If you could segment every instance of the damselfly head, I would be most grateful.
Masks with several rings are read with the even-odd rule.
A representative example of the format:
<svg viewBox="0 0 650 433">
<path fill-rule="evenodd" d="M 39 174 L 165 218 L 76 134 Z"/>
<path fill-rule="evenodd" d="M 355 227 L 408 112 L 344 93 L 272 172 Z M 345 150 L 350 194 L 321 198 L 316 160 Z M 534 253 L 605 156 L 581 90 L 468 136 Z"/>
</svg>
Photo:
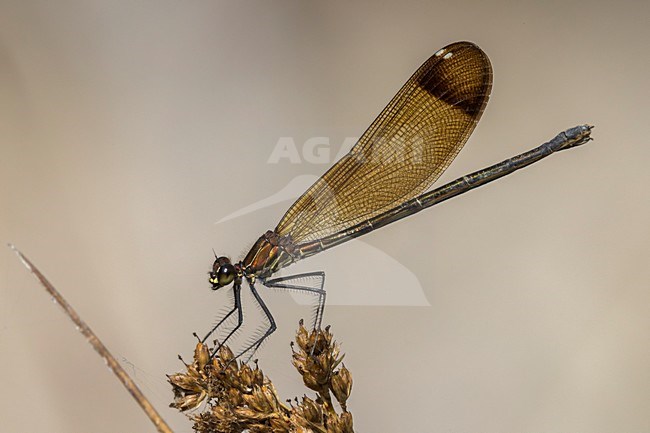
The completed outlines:
<svg viewBox="0 0 650 433">
<path fill-rule="evenodd" d="M 229 258 L 222 256 L 216 258 L 213 264 L 212 270 L 209 274 L 209 281 L 212 285 L 212 289 L 216 290 L 229 284 L 233 281 L 236 275 L 236 269 L 231 263 Z"/>
</svg>

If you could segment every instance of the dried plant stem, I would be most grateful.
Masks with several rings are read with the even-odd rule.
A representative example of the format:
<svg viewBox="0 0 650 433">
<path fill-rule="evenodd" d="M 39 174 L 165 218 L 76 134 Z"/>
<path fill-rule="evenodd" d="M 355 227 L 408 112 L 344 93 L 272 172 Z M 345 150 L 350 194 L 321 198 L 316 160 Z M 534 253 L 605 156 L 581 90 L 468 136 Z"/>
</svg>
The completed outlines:
<svg viewBox="0 0 650 433">
<path fill-rule="evenodd" d="M 46 290 L 61 307 L 65 313 L 73 322 L 95 350 L 106 362 L 109 367 L 128 391 L 141 407 L 160 433 L 174 433 L 171 429 L 159 414 L 126 372 L 97 336 L 90 328 L 80 317 L 72 307 L 58 291 L 46 278 L 31 261 L 18 250 L 12 243 L 8 245 L 17 255 L 28 270 L 35 275 L 41 284 Z"/>
</svg>

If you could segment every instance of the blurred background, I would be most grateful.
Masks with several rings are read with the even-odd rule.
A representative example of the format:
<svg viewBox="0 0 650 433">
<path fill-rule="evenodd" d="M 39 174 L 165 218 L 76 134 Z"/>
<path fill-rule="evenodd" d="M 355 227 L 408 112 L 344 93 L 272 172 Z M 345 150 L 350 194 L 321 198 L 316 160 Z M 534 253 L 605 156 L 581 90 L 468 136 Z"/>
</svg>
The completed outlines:
<svg viewBox="0 0 650 433">
<path fill-rule="evenodd" d="M 350 405 L 357 431 L 400 432 L 650 432 L 650 265 L 650 182 L 648 134 L 649 3 L 644 1 L 486 2 L 482 1 L 320 2 L 274 1 L 2 1 L 0 5 L 0 241 L 15 243 L 58 287 L 136 379 L 178 432 L 191 432 L 190 422 L 165 406 L 173 399 L 164 375 L 182 369 L 177 353 L 190 360 L 195 341 L 191 332 L 205 333 L 228 301 L 227 293 L 209 291 L 207 276 L 215 251 L 239 259 L 263 232 L 274 227 L 291 202 L 290 198 L 218 224 L 223 217 L 276 194 L 296 179 L 319 176 L 332 164 L 346 138 L 359 136 L 416 68 L 438 49 L 457 40 L 473 40 L 490 56 L 495 73 L 491 101 L 474 135 L 441 181 L 449 180 L 527 150 L 580 123 L 596 124 L 593 143 L 552 157 L 497 182 L 305 261 L 304 269 L 328 271 L 327 290 L 344 301 L 327 307 L 325 319 L 342 345 L 355 381 Z M 1 431 L 96 432 L 155 432 L 132 400 L 8 248 L 0 251 L 0 427 Z M 290 362 L 289 344 L 298 320 L 310 311 L 289 296 L 262 290 L 280 326 L 257 356 L 285 399 L 305 392 Z M 331 155 L 314 162 L 304 145 L 312 137 L 327 137 L 329 145 L 318 145 Z M 374 302 L 375 281 L 383 281 L 383 294 L 410 294 L 409 301 Z M 297 158 L 271 158 L 279 142 L 295 146 Z"/>
</svg>

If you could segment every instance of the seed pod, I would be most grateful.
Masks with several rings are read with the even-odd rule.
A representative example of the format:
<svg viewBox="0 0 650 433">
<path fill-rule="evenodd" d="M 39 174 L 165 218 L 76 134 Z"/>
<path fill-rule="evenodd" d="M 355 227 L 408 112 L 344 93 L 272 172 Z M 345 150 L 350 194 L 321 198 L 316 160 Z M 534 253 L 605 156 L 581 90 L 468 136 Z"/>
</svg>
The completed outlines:
<svg viewBox="0 0 650 433">
<path fill-rule="evenodd" d="M 303 412 L 306 420 L 314 424 L 321 424 L 323 419 L 322 408 L 311 399 L 305 396 L 304 395 L 302 402 Z"/>
<path fill-rule="evenodd" d="M 353 425 L 352 414 L 349 412 L 345 412 L 341 414 L 340 419 L 342 423 L 343 429 L 343 433 L 353 433 Z"/>
<path fill-rule="evenodd" d="M 207 346 L 200 342 L 198 342 L 194 352 L 194 360 L 199 370 L 203 370 L 210 360 L 209 350 L 208 350 Z"/>
<path fill-rule="evenodd" d="M 335 372 L 332 377 L 330 389 L 331 389 L 335 397 L 340 404 L 345 405 L 346 402 L 350 395 L 352 386 L 352 378 L 350 372 L 344 365 L 339 371 Z"/>
</svg>

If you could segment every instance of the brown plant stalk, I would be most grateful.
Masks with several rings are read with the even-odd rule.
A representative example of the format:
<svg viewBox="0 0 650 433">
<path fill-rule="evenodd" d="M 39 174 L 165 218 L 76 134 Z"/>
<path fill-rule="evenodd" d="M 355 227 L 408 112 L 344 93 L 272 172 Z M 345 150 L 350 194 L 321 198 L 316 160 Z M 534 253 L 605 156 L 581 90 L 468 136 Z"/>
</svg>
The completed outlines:
<svg viewBox="0 0 650 433">
<path fill-rule="evenodd" d="M 156 427 L 159 432 L 164 433 L 174 433 L 171 429 L 123 368 L 97 336 L 60 293 L 30 260 L 17 249 L 13 244 L 7 245 L 15 252 L 25 267 L 37 278 L 40 283 L 51 296 L 56 303 L 61 306 L 64 312 L 71 320 L 93 348 L 105 361 L 108 366 L 122 384 L 141 407 L 145 413 Z"/>
</svg>

